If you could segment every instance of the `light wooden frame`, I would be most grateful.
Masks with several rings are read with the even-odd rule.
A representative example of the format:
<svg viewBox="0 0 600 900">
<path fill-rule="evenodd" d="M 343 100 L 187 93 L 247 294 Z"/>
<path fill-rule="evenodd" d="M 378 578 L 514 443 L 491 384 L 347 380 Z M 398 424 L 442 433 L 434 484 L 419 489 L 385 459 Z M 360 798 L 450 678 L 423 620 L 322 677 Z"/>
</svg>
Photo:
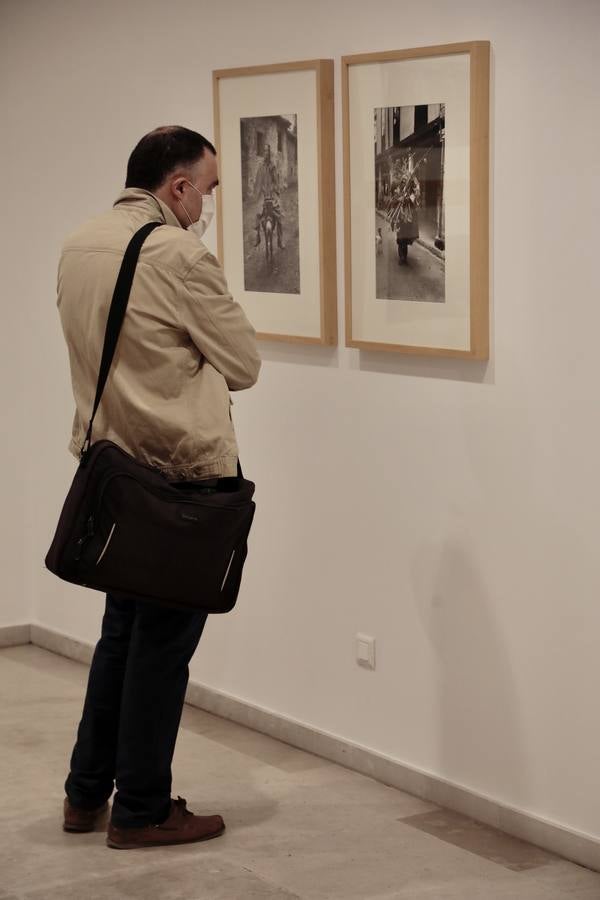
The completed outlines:
<svg viewBox="0 0 600 900">
<path fill-rule="evenodd" d="M 336 345 L 338 340 L 336 243 L 335 176 L 334 115 L 334 73 L 333 60 L 317 59 L 286 63 L 216 70 L 213 73 L 214 127 L 216 147 L 220 153 L 221 115 L 219 91 L 220 80 L 228 78 L 309 70 L 316 71 L 317 115 L 318 183 L 316 187 L 319 209 L 320 333 L 320 337 L 282 334 L 257 331 L 258 339 L 318 345 Z M 217 227 L 218 255 L 221 263 L 225 266 L 223 230 L 224 226 L 221 196 L 217 190 L 217 202 L 218 220 Z"/>
<path fill-rule="evenodd" d="M 469 42 L 342 57 L 345 246 L 346 346 L 367 350 L 391 351 L 409 354 L 485 360 L 489 358 L 489 85 L 490 43 L 486 41 Z M 470 291 L 469 304 L 470 346 L 468 350 L 414 346 L 355 339 L 352 332 L 352 281 L 350 179 L 350 144 L 349 129 L 350 121 L 349 70 L 351 66 L 430 57 L 448 56 L 454 54 L 469 54 L 470 60 L 469 110 L 470 132 L 470 188 L 469 197 L 470 231 L 469 235 Z"/>
</svg>

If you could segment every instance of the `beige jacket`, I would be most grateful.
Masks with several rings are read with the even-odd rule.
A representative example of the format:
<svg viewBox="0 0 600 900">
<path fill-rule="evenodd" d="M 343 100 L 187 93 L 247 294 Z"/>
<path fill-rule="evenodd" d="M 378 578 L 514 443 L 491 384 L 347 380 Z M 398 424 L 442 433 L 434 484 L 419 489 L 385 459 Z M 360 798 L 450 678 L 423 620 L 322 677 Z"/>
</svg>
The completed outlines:
<svg viewBox="0 0 600 900">
<path fill-rule="evenodd" d="M 68 349 L 76 410 L 69 450 L 78 458 L 85 436 L 94 400 L 108 311 L 124 250 L 134 232 L 147 222 L 161 221 L 167 224 L 153 231 L 142 247 L 123 325 L 102 399 L 94 421 L 91 443 L 108 437 L 143 463 L 158 467 L 172 480 L 236 475 L 238 450 L 230 412 L 230 392 L 249 388 L 256 382 L 260 366 L 254 331 L 241 308 L 230 296 L 220 264 L 196 236 L 181 227 L 171 210 L 148 190 L 125 188 L 110 211 L 88 222 L 65 241 L 59 265 L 57 304 Z"/>
</svg>

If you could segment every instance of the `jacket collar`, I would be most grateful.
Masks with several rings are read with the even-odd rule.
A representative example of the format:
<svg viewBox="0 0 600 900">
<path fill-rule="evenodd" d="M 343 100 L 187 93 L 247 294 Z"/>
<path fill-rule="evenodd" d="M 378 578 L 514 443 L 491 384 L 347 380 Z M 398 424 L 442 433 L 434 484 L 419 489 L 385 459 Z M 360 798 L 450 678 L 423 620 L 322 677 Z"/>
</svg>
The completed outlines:
<svg viewBox="0 0 600 900">
<path fill-rule="evenodd" d="M 147 212 L 150 220 L 158 218 L 162 219 L 166 224 L 181 228 L 182 227 L 175 215 L 164 202 L 147 190 L 139 188 L 126 188 L 119 195 L 112 207 L 128 205 L 137 209 Z"/>
</svg>

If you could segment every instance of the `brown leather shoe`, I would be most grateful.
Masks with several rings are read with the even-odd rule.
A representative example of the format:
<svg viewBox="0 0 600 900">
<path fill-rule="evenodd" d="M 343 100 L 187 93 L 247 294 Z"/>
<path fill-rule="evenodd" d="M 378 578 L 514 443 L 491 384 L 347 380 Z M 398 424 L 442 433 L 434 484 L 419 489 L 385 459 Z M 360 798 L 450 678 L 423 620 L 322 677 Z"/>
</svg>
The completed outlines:
<svg viewBox="0 0 600 900">
<path fill-rule="evenodd" d="M 136 849 L 145 847 L 177 844 L 207 840 L 221 835 L 225 830 L 225 825 L 221 815 L 197 816 L 186 809 L 186 799 L 179 797 L 171 802 L 170 813 L 166 820 L 160 824 L 134 828 L 119 828 L 109 823 L 106 843 L 108 847 L 116 849 Z"/>
<path fill-rule="evenodd" d="M 93 831 L 96 825 L 98 820 L 108 807 L 107 801 L 100 807 L 92 810 L 73 807 L 67 797 L 64 802 L 64 816 L 63 831 L 70 832 L 84 833 Z"/>
</svg>

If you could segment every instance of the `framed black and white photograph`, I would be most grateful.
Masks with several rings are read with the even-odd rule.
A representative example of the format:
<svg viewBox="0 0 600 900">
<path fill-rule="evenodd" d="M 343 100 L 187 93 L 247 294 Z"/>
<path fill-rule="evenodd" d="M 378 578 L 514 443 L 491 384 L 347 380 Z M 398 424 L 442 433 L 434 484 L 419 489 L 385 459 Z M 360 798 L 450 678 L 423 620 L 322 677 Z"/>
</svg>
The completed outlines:
<svg viewBox="0 0 600 900">
<path fill-rule="evenodd" d="M 445 104 L 428 105 L 378 108 L 374 111 L 375 220 L 376 298 L 418 302 L 445 302 L 444 177 L 444 136 Z"/>
<path fill-rule="evenodd" d="M 217 198 L 219 257 L 225 269 L 231 292 L 245 309 L 260 338 L 331 345 L 337 343 L 333 101 L 333 63 L 329 59 L 215 71 L 213 75 L 216 140 L 221 180 Z"/>
<path fill-rule="evenodd" d="M 346 300 L 346 346 L 419 354 L 484 359 L 488 358 L 488 198 L 489 42 L 470 43 L 343 57 L 343 74 Z"/>
<path fill-rule="evenodd" d="M 244 118 L 240 121 L 244 257 L 244 287 L 247 292 L 264 292 L 290 294 L 300 294 L 300 277 L 297 148 L 297 115 L 293 113 Z"/>
</svg>

